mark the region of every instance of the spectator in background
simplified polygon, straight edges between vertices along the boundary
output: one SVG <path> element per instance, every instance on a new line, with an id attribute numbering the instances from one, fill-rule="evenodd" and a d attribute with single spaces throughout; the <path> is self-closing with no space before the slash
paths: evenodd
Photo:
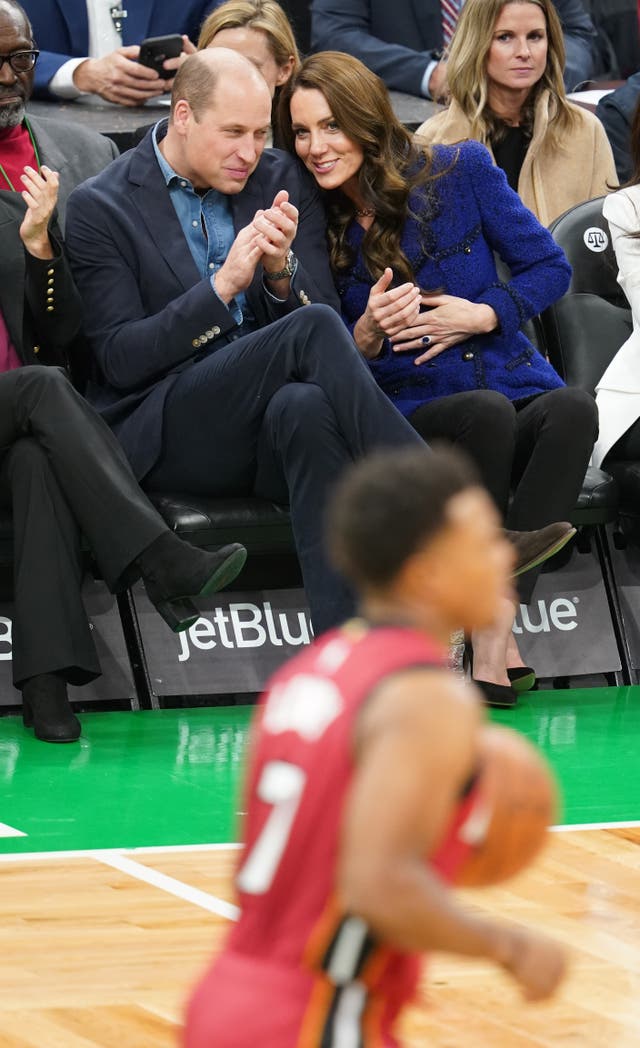
<path id="1" fill-rule="evenodd" d="M 68 121 L 26 116 L 26 105 L 33 92 L 34 73 L 38 59 L 31 27 L 23 8 L 13 0 L 0 0 L 0 54 L 4 56 L 0 71 L 0 190 L 22 190 L 21 176 L 26 164 L 37 170 L 44 163 L 59 175 L 57 214 L 62 229 L 64 224 L 67 197 L 76 185 L 103 169 L 119 153 L 111 140 L 93 131 L 75 126 Z"/>
<path id="2" fill-rule="evenodd" d="M 35 80 L 35 97 L 72 99 L 86 93 L 96 94 L 109 101 L 134 107 L 167 91 L 171 84 L 150 69 L 138 64 L 139 45 L 144 38 L 179 33 L 184 35 L 184 52 L 191 53 L 203 20 L 214 4 L 214 0 L 148 0 L 144 4 L 138 0 L 107 3 L 102 0 L 28 0 L 25 6 L 32 23 L 36 40 L 43 48 Z M 167 71 L 176 70 L 179 59 L 166 61 Z"/>
<path id="3" fill-rule="evenodd" d="M 596 112 L 604 127 L 612 149 L 619 183 L 625 183 L 631 179 L 633 171 L 632 155 L 631 125 L 636 106 L 640 97 L 640 72 L 635 72 L 622 86 L 606 95 L 599 101 Z"/>
<path id="4" fill-rule="evenodd" d="M 0 192 L 0 224 L 3 228 L 0 267 L 0 504 L 11 509 L 13 518 L 14 562 L 13 679 L 22 694 L 24 723 L 44 742 L 71 742 L 78 738 L 81 727 L 69 704 L 66 685 L 83 685 L 100 675 L 100 665 L 81 597 L 82 569 L 80 529 L 88 540 L 104 578 L 113 592 L 143 576 L 149 598 L 174 630 L 186 628 L 198 618 L 197 608 L 185 597 L 214 591 L 233 579 L 244 563 L 245 550 L 233 545 L 215 553 L 196 550 L 173 535 L 140 490 L 118 444 L 108 428 L 70 384 L 63 371 L 67 352 L 80 327 L 80 302 L 64 257 L 54 210 L 59 176 L 44 165 L 39 172 L 28 166 L 20 180 L 22 192 Z"/>
<path id="5" fill-rule="evenodd" d="M 626 79 L 640 67 L 640 35 L 638 31 L 638 8 L 636 0 L 583 0 L 598 34 L 598 45 L 600 53 L 601 79 Z"/>
<path id="6" fill-rule="evenodd" d="M 597 385 L 597 401 L 600 417 L 600 433 L 594 449 L 593 464 L 599 466 L 605 461 L 613 460 L 640 461 L 640 100 L 636 106 L 631 125 L 630 167 L 631 171 L 628 183 L 604 200 L 603 214 L 608 222 L 619 271 L 618 280 L 627 298 L 632 311 L 633 327 L 631 335 L 619 350 Z"/>
<path id="7" fill-rule="evenodd" d="M 273 100 L 273 117 L 274 131 L 277 117 L 277 103 L 280 88 L 299 67 L 300 59 L 292 27 L 282 7 L 274 0 L 226 0 L 209 15 L 203 24 L 197 46 L 198 50 L 214 47 L 225 47 L 243 54 L 259 69 L 268 84 Z M 280 143 L 276 132 L 276 145 Z"/>
<path id="8" fill-rule="evenodd" d="M 561 26 L 551 0 L 466 0 L 453 40 L 448 63 L 448 81 L 452 99 L 447 109 L 425 122 L 416 132 L 425 142 L 450 144 L 469 138 L 484 143 L 526 205 L 547 226 L 561 213 L 581 202 L 607 192 L 608 184 L 615 180 L 615 168 L 611 149 L 600 121 L 592 113 L 567 101 L 562 78 L 564 48 Z"/>
<path id="9" fill-rule="evenodd" d="M 382 78 L 389 88 L 437 100 L 446 96 L 447 68 L 442 52 L 450 42 L 462 0 L 328 0 L 312 0 L 312 47 L 313 51 L 342 50 L 357 57 Z M 566 61 L 565 82 L 569 90 L 593 75 L 597 51 L 594 27 L 580 0 L 554 0 L 565 37 Z"/>
<path id="10" fill-rule="evenodd" d="M 567 291 L 569 265 L 550 235 L 523 206 L 485 150 L 476 142 L 422 149 L 396 118 L 383 83 L 356 59 L 343 53 L 326 52 L 308 57 L 283 91 L 281 105 L 290 104 L 289 144 L 315 177 L 327 200 L 330 255 L 344 319 L 380 387 L 426 441 L 446 439 L 463 447 L 475 460 L 483 480 L 511 529 L 536 529 L 569 517 L 583 482 L 597 428 L 597 414 L 593 398 L 581 390 L 569 388 L 520 331 L 524 323 Z M 513 606 L 493 628 L 474 638 L 473 674 L 491 705 L 511 706 L 516 699 L 510 682 L 526 675 L 512 631 Z M 512 272 L 508 283 L 497 279 L 496 253 Z M 536 578 L 529 572 L 519 593 L 528 602 Z"/>

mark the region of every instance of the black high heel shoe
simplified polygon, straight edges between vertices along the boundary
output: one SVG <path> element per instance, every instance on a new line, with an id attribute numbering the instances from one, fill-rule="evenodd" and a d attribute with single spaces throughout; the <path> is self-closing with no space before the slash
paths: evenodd
<path id="1" fill-rule="evenodd" d="M 241 571 L 246 561 L 247 551 L 241 544 L 233 543 L 213 552 L 194 547 L 180 539 L 171 532 L 167 532 L 150 545 L 137 560 L 145 586 L 148 598 L 173 632 L 180 632 L 189 628 L 201 615 L 192 598 L 203 597 L 218 591 L 231 583 Z"/>
<path id="2" fill-rule="evenodd" d="M 22 687 L 23 713 L 23 723 L 25 727 L 33 727 L 35 736 L 42 741 L 60 743 L 77 741 L 81 732 L 81 724 L 73 712 L 68 699 L 66 682 L 55 674 L 46 673 L 37 675 L 25 681 Z"/>
<path id="3" fill-rule="evenodd" d="M 507 709 L 513 709 L 517 704 L 517 695 L 515 690 L 510 686 L 493 683 L 472 678 L 472 682 L 476 685 L 482 694 L 485 705 L 492 708 Z"/>

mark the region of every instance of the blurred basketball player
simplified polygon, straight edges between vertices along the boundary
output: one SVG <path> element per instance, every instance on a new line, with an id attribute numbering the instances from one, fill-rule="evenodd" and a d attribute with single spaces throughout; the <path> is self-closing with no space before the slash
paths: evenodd
<path id="1" fill-rule="evenodd" d="M 335 561 L 360 592 L 362 618 L 326 635 L 274 675 L 258 713 L 248 777 L 245 839 L 236 880 L 242 913 L 223 950 L 201 982 L 188 1008 L 185 1042 L 191 1048 L 391 1048 L 396 1017 L 415 994 L 421 952 L 435 950 L 488 958 L 511 974 L 530 1001 L 549 997 L 563 976 L 564 960 L 559 946 L 527 930 L 466 913 L 445 884 L 468 851 L 458 831 L 472 811 L 482 712 L 473 687 L 457 681 L 444 667 L 445 646 L 453 629 L 463 626 L 468 633 L 493 622 L 508 594 L 512 555 L 490 501 L 465 463 L 452 453 L 412 450 L 381 454 L 358 465 L 340 486 L 331 515 L 330 535 Z"/>

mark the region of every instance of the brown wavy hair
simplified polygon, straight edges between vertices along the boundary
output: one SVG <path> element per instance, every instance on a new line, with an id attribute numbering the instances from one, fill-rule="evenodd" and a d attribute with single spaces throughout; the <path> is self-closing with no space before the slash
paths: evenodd
<path id="1" fill-rule="evenodd" d="M 357 175 L 361 197 L 367 207 L 375 208 L 375 220 L 365 234 L 362 250 L 365 262 L 372 277 L 377 280 L 390 264 L 400 280 L 413 280 L 414 274 L 400 243 L 403 227 L 410 212 L 409 201 L 412 190 L 422 187 L 428 201 L 428 185 L 433 178 L 431 150 L 417 144 L 395 115 L 384 83 L 357 59 L 344 53 L 326 51 L 308 57 L 283 88 L 279 102 L 279 124 L 282 141 L 287 149 L 295 155 L 295 136 L 291 127 L 290 100 L 298 89 L 314 89 L 322 93 L 340 130 L 363 150 L 364 158 Z M 328 216 L 328 236 L 331 264 L 337 274 L 353 266 L 353 253 L 347 242 L 346 231 L 355 214 L 354 203 L 339 190 L 327 192 Z"/>
<path id="2" fill-rule="evenodd" d="M 562 27 L 552 0 L 465 0 L 450 47 L 447 65 L 447 81 L 451 96 L 463 110 L 471 125 L 471 137 L 485 144 L 491 139 L 499 138 L 504 128 L 503 122 L 491 112 L 488 101 L 487 62 L 495 25 L 504 7 L 511 3 L 531 3 L 542 10 L 546 22 L 548 46 L 546 67 L 541 78 L 531 89 L 523 113 L 523 127 L 531 129 L 536 101 L 543 90 L 548 90 L 554 102 L 549 119 L 548 132 L 554 144 L 561 145 L 563 135 L 574 127 L 576 117 L 566 97 L 563 76 L 565 49 Z"/>

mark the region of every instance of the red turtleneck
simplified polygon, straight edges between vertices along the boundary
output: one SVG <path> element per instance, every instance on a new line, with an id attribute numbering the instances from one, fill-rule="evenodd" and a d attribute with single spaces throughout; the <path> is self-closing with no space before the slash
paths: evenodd
<path id="1" fill-rule="evenodd" d="M 20 178 L 26 165 L 37 166 L 35 152 L 26 126 L 23 123 L 14 128 L 0 129 L 0 163 L 5 172 L 6 176 L 0 170 L 0 190 L 8 190 L 12 188 L 18 191 L 22 191 L 23 185 Z"/>

